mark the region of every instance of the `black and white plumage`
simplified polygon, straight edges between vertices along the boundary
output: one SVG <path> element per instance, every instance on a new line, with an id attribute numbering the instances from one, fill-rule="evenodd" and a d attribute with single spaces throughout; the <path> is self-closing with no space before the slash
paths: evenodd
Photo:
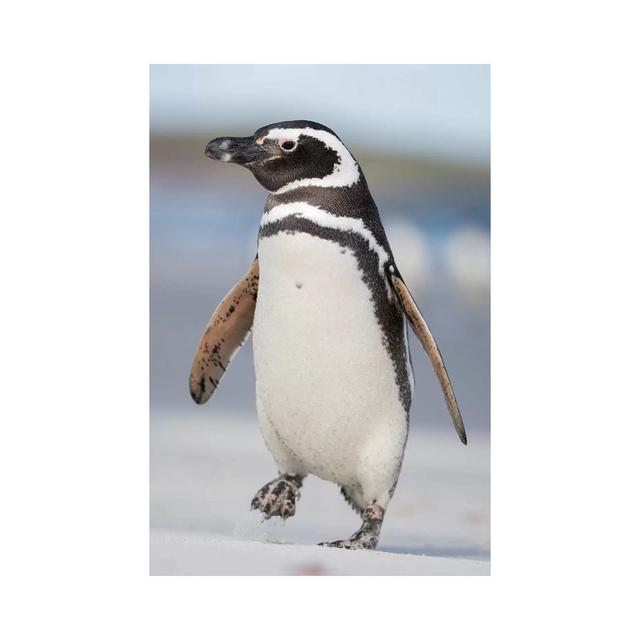
<path id="1" fill-rule="evenodd" d="M 215 310 L 197 351 L 190 378 L 191 395 L 198 404 L 206 401 L 216 388 L 234 353 L 253 329 L 258 414 L 263 437 L 277 464 L 280 476 L 260 489 L 251 505 L 268 517 L 293 515 L 304 477 L 310 473 L 339 485 L 345 498 L 363 517 L 362 527 L 349 538 L 330 544 L 348 548 L 375 548 L 386 509 L 398 479 L 407 438 L 413 381 L 406 326 L 408 320 L 432 361 L 460 439 L 466 444 L 464 427 L 440 352 L 398 269 L 376 207 L 359 165 L 335 133 L 323 126 L 310 121 L 291 121 L 267 125 L 248 138 L 218 138 L 207 144 L 206 153 L 209 157 L 246 166 L 270 193 L 260 225 L 257 257 L 247 275 L 235 286 Z"/>

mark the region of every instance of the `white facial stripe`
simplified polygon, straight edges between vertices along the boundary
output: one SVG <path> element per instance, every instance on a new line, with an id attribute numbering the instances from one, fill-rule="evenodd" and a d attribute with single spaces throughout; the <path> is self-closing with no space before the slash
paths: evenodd
<path id="1" fill-rule="evenodd" d="M 357 183 L 360 178 L 359 168 L 355 160 L 339 139 L 329 132 L 306 127 L 298 129 L 275 128 L 270 130 L 265 137 L 272 139 L 284 139 L 297 141 L 301 135 L 313 137 L 321 141 L 329 148 L 337 153 L 338 159 L 331 174 L 322 178 L 305 178 L 289 183 L 274 192 L 280 194 L 302 186 L 337 187 L 348 187 Z"/>
<path id="2" fill-rule="evenodd" d="M 261 227 L 293 215 L 309 220 L 320 226 L 333 229 L 353 232 L 358 234 L 368 242 L 369 248 L 377 254 L 380 274 L 384 276 L 384 264 L 388 261 L 389 255 L 366 227 L 361 219 L 334 215 L 320 208 L 304 202 L 294 202 L 275 206 L 264 214 L 261 221 Z"/>

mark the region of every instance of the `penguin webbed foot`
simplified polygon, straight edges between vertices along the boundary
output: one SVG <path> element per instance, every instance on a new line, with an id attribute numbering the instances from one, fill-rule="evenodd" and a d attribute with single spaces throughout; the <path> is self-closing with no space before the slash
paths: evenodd
<path id="1" fill-rule="evenodd" d="M 377 536 L 371 535 L 362 535 L 358 532 L 349 538 L 344 540 L 339 540 L 331 542 L 325 542 L 319 543 L 319 546 L 326 547 L 341 548 L 351 550 L 375 550 L 378 542 Z"/>
<path id="2" fill-rule="evenodd" d="M 295 514 L 296 506 L 296 502 L 300 496 L 300 490 L 303 480 L 303 476 L 294 474 L 287 474 L 279 477 L 264 485 L 256 494 L 251 503 L 251 509 L 260 511 L 263 515 L 264 519 L 268 519 L 274 516 L 278 516 L 284 519 L 291 517 Z"/>
<path id="3" fill-rule="evenodd" d="M 323 542 L 318 546 L 340 548 L 351 550 L 375 550 L 378 540 L 384 516 L 384 510 L 375 502 L 371 504 L 362 512 L 363 522 L 359 530 L 347 539 L 330 542 Z"/>

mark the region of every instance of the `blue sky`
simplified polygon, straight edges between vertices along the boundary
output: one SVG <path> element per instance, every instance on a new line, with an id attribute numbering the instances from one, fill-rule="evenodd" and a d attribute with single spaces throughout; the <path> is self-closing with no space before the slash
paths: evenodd
<path id="1" fill-rule="evenodd" d="M 151 65 L 151 127 L 154 132 L 191 133 L 213 137 L 224 135 L 247 135 L 264 124 L 286 119 L 306 119 L 318 121 L 334 129 L 348 145 L 362 149 L 441 157 L 460 162 L 488 163 L 490 148 L 490 67 L 486 65 Z"/>

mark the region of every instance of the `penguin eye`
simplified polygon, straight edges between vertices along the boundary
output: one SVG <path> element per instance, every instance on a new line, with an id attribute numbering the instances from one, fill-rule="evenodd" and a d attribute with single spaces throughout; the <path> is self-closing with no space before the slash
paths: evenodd
<path id="1" fill-rule="evenodd" d="M 298 145 L 296 141 L 290 140 L 285 140 L 281 142 L 280 143 L 280 147 L 283 151 L 287 152 L 291 152 L 295 150 L 296 149 Z"/>

